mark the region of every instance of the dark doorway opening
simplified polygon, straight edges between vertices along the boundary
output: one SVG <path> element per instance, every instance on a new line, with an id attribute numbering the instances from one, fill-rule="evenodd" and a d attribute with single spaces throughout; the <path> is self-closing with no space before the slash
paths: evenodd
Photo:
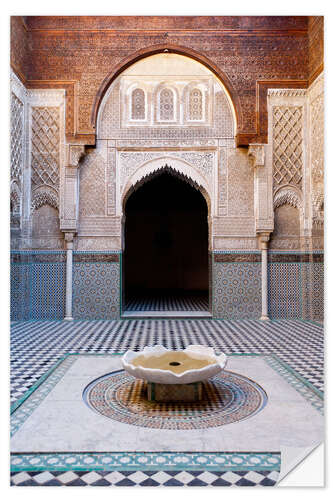
<path id="1" fill-rule="evenodd" d="M 209 282 L 208 259 L 208 215 L 207 204 L 202 194 L 188 183 L 169 173 L 163 172 L 147 182 L 131 194 L 126 203 L 124 266 L 125 311 L 208 311 Z"/>

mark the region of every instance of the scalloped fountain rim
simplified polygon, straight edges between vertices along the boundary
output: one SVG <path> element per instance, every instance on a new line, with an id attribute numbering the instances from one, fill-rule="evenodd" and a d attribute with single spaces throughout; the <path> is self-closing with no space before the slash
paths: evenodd
<path id="1" fill-rule="evenodd" d="M 197 345 L 190 345 L 180 352 L 192 355 L 199 359 L 208 358 L 216 358 L 216 363 L 199 368 L 185 371 L 178 374 L 170 370 L 154 368 L 146 368 L 142 366 L 136 366 L 131 363 L 133 359 L 142 355 L 159 356 L 167 352 L 175 352 L 171 349 L 168 349 L 161 345 L 156 345 L 152 347 L 146 346 L 143 351 L 135 352 L 131 350 L 127 351 L 122 358 L 122 364 L 124 369 L 134 377 L 157 383 L 168 384 L 187 384 L 202 381 L 214 376 L 224 369 L 228 357 L 224 354 L 216 355 L 212 347 Z"/>

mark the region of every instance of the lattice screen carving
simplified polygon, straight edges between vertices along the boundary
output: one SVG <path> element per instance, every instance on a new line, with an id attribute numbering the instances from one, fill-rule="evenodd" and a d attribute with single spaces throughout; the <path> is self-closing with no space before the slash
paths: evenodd
<path id="1" fill-rule="evenodd" d="M 313 102 L 311 105 L 311 120 L 312 124 L 311 131 L 311 141 L 312 177 L 315 182 L 322 182 L 323 178 L 324 166 L 324 97 L 321 93 Z"/>
<path id="2" fill-rule="evenodd" d="M 203 101 L 202 93 L 199 88 L 195 88 L 191 90 L 189 98 L 189 116 L 190 120 L 202 120 L 203 116 L 203 105 L 202 101 Z"/>
<path id="3" fill-rule="evenodd" d="M 161 90 L 160 95 L 159 105 L 160 115 L 160 120 L 163 121 L 168 121 L 173 120 L 174 116 L 174 95 L 171 89 L 165 88 Z"/>
<path id="4" fill-rule="evenodd" d="M 14 180 L 15 179 L 20 186 L 21 182 L 23 160 L 23 125 L 24 121 L 23 108 L 23 103 L 17 97 L 13 92 L 11 98 L 11 179 Z"/>
<path id="5" fill-rule="evenodd" d="M 139 88 L 133 90 L 132 95 L 132 100 L 131 105 L 132 103 L 131 112 L 131 118 L 134 120 L 141 120 L 145 119 L 145 95 L 143 90 Z"/>
<path id="6" fill-rule="evenodd" d="M 273 179 L 274 187 L 284 184 L 292 184 L 302 188 L 303 154 L 302 150 L 303 146 L 303 140 L 302 136 L 303 128 L 302 122 L 303 114 L 301 106 L 273 106 Z"/>
<path id="7" fill-rule="evenodd" d="M 60 132 L 59 128 L 60 116 L 60 112 L 59 107 L 33 107 L 32 112 L 31 131 L 32 135 L 31 144 L 31 175 L 32 185 L 36 187 L 44 184 L 52 186 L 58 190 L 59 180 Z"/>

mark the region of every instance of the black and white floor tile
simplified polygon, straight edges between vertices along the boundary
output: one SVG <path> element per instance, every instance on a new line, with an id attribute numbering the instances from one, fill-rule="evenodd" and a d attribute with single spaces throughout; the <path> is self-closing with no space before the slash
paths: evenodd
<path id="1" fill-rule="evenodd" d="M 11 473 L 11 485 L 16 486 L 259 486 L 274 486 L 278 480 L 279 471 L 167 471 L 104 471 L 98 471 L 32 471 L 15 472 Z"/>
<path id="2" fill-rule="evenodd" d="M 129 349 L 140 350 L 146 345 L 162 344 L 168 348 L 181 349 L 190 344 L 201 344 L 213 347 L 217 352 L 234 353 L 273 353 L 319 390 L 323 390 L 323 358 L 324 354 L 323 327 L 317 324 L 296 320 L 263 321 L 255 320 L 209 320 L 169 319 L 145 320 L 134 320 L 92 321 L 55 321 L 13 322 L 11 333 L 11 401 L 14 402 L 21 398 L 61 357 L 69 353 L 122 353 Z"/>
<path id="3" fill-rule="evenodd" d="M 125 303 L 125 310 L 128 311 L 200 311 L 208 311 L 209 305 L 208 293 L 187 294 L 180 294 L 178 295 L 174 293 L 165 294 L 161 293 L 153 293 L 149 295 L 128 297 Z"/>

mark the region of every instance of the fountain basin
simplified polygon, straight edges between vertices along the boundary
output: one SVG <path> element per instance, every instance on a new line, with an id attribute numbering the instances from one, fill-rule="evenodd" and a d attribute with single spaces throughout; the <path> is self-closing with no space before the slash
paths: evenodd
<path id="1" fill-rule="evenodd" d="M 149 383 L 166 384 L 189 384 L 206 380 L 216 375 L 224 369 L 228 357 L 224 354 L 216 355 L 213 349 L 209 347 L 200 345 L 190 345 L 184 350 L 170 350 L 161 345 L 156 345 L 152 347 L 145 347 L 142 352 L 127 351 L 122 359 L 123 368 L 134 377 L 148 381 Z"/>

